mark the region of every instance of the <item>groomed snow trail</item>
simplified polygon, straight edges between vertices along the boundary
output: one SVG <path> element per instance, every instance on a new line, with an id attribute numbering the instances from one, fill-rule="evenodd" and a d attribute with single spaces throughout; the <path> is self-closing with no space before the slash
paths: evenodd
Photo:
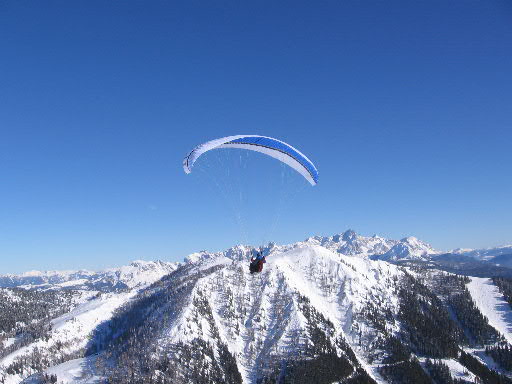
<path id="1" fill-rule="evenodd" d="M 55 366 L 51 367 L 44 371 L 45 374 L 52 375 L 56 375 L 59 384 L 98 384 L 101 382 L 101 378 L 95 374 L 95 366 L 96 356 L 94 355 L 88 357 L 71 360 Z M 40 375 L 34 375 L 24 380 L 21 384 L 39 384 L 41 379 Z"/>
<path id="2" fill-rule="evenodd" d="M 512 344 L 512 310 L 510 306 L 499 291 L 498 287 L 494 285 L 491 279 L 485 278 L 471 277 L 471 282 L 467 284 L 468 289 L 470 292 L 472 297 L 481 313 L 487 317 L 489 324 L 501 333 L 505 337 L 508 342 Z"/>
<path id="3" fill-rule="evenodd" d="M 441 361 L 449 367 L 450 371 L 451 374 L 453 378 L 458 379 L 466 380 L 470 382 L 475 382 L 476 378 L 476 376 L 456 360 L 452 359 L 442 359 Z"/>

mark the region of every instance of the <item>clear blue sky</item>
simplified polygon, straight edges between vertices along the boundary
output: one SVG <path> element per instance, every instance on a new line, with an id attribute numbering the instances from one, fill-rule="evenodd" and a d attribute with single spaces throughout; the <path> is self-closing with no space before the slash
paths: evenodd
<path id="1" fill-rule="evenodd" d="M 322 174 L 319 186 L 303 190 L 273 236 L 277 242 L 299 241 L 312 234 L 333 234 L 351 228 L 368 236 L 374 233 L 395 238 L 413 234 L 440 249 L 492 246 L 512 242 L 512 4 L 508 1 L 322 1 L 318 2 L 230 1 L 215 2 L 125 1 L 3 1 L 0 5 L 0 274 L 34 269 L 101 268 L 120 265 L 134 259 L 180 260 L 188 253 L 202 249 L 219 250 L 236 243 L 235 229 L 216 198 L 202 190 L 196 178 L 184 175 L 180 162 L 187 151 L 202 141 L 237 133 L 263 134 L 287 140 L 314 160 Z"/>

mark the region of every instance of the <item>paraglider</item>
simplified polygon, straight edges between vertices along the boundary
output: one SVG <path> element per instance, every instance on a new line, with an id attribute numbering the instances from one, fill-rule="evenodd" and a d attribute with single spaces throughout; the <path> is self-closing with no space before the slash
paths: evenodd
<path id="1" fill-rule="evenodd" d="M 258 251 L 256 251 L 256 255 L 251 257 L 250 262 L 249 270 L 251 274 L 261 272 L 263 268 L 263 264 L 266 263 L 266 256 L 263 255 L 263 251 L 261 249 Z"/>
<path id="2" fill-rule="evenodd" d="M 233 135 L 209 141 L 197 146 L 191 151 L 187 155 L 183 160 L 183 168 L 186 174 L 190 174 L 197 160 L 204 154 L 210 151 L 224 148 L 233 149 L 239 149 L 261 153 L 278 160 L 284 164 L 283 168 L 291 168 L 297 172 L 313 186 L 317 185 L 319 177 L 317 168 L 309 158 L 292 146 L 280 140 L 271 137 L 256 135 Z M 262 271 L 266 256 L 263 255 L 263 250 L 261 249 L 253 254 L 250 260 L 249 270 L 251 274 L 258 273 Z M 225 192 L 221 180 L 211 177 L 222 192 Z M 226 163 L 226 168 L 229 176 L 225 179 L 228 184 L 233 182 L 233 178 L 229 177 L 230 163 Z M 242 216 L 240 210 L 235 209 L 234 212 L 240 222 Z M 224 188 L 229 191 L 235 192 L 237 188 Z M 242 193 L 238 192 L 239 197 L 242 201 Z M 275 227 L 275 221 L 273 225 L 268 226 L 271 228 Z M 240 164 L 242 161 L 242 157 L 240 157 Z M 242 222 L 240 225 L 243 230 Z"/>
<path id="3" fill-rule="evenodd" d="M 235 135 L 221 138 L 209 141 L 196 147 L 184 158 L 183 163 L 184 171 L 188 174 L 192 172 L 192 168 L 197 159 L 203 154 L 208 151 L 219 148 L 235 148 L 249 150 L 259 152 L 274 158 L 290 166 L 302 175 L 313 186 L 318 183 L 318 172 L 314 164 L 302 153 L 290 145 L 277 139 L 269 137 L 256 135 Z"/>

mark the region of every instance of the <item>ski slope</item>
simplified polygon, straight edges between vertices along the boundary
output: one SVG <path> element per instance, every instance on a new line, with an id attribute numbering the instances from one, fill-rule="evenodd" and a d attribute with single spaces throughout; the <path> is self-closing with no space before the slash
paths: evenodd
<path id="1" fill-rule="evenodd" d="M 453 378 L 458 379 L 465 380 L 471 382 L 475 382 L 476 376 L 456 360 L 452 359 L 441 359 L 441 362 L 447 365 Z"/>
<path id="2" fill-rule="evenodd" d="M 493 284 L 491 279 L 485 278 L 472 277 L 471 282 L 467 285 L 472 297 L 481 313 L 487 317 L 489 324 L 501 333 L 505 337 L 508 342 L 512 344 L 512 311 L 509 304 L 505 300 L 497 287 Z"/>

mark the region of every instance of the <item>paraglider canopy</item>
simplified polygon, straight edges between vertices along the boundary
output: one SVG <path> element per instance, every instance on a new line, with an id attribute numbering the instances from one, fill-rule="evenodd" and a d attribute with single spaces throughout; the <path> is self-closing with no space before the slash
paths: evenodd
<path id="1" fill-rule="evenodd" d="M 183 165 L 185 173 L 191 173 L 195 161 L 204 153 L 211 150 L 221 148 L 236 148 L 249 150 L 259 152 L 274 158 L 286 164 L 294 169 L 302 175 L 313 186 L 318 183 L 318 172 L 314 164 L 302 153 L 290 145 L 277 139 L 269 137 L 256 135 L 236 135 L 221 138 L 206 142 L 194 148 L 183 160 Z"/>

